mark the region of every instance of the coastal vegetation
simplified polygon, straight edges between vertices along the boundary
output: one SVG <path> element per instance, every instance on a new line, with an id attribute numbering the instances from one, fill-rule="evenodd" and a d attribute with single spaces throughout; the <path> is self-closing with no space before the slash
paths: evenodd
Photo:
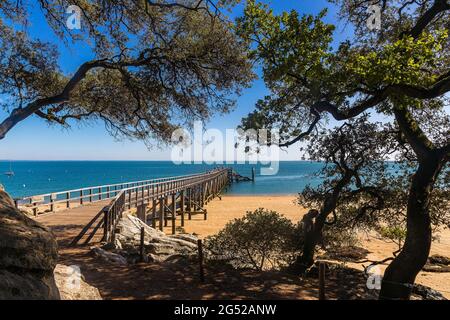
<path id="1" fill-rule="evenodd" d="M 84 27 L 75 31 L 66 26 L 66 11 L 70 1 L 40 1 L 31 6 L 21 1 L 2 1 L 0 8 L 0 49 L 2 56 L 0 63 L 0 93 L 8 99 L 1 100 L 1 107 L 10 113 L 0 122 L 0 139 L 4 138 L 17 124 L 31 116 L 40 117 L 52 124 L 68 126 L 77 121 L 101 120 L 113 136 L 140 139 L 152 144 L 156 141 L 169 141 L 173 130 L 181 125 L 189 125 L 194 120 L 205 120 L 215 113 L 226 113 L 233 107 L 236 94 L 254 78 L 244 45 L 234 33 L 229 19 L 221 13 L 234 1 L 212 1 L 208 0 L 185 4 L 181 3 L 124 0 L 112 2 L 98 0 L 79 2 Z M 80 64 L 73 73 L 64 73 L 58 48 L 62 42 L 67 46 L 79 46 L 91 48 L 93 56 Z M 25 27 L 31 23 L 31 16 L 34 9 L 38 10 L 55 33 L 55 37 L 49 42 L 34 39 Z"/>
<path id="2" fill-rule="evenodd" d="M 261 208 L 252 212 L 248 212 L 241 218 L 231 221 L 217 234 L 206 239 L 206 247 L 212 260 L 224 261 L 231 264 L 236 268 L 248 268 L 260 271 L 266 269 L 279 269 L 292 263 L 293 258 L 299 247 L 296 241 L 296 235 L 298 235 L 292 222 L 275 211 L 267 210 Z"/>
<path id="3" fill-rule="evenodd" d="M 334 1 L 341 9 L 340 16 L 355 28 L 355 39 L 332 46 L 334 26 L 323 21 L 326 10 L 315 16 L 301 15 L 295 11 L 276 14 L 266 5 L 249 0 L 244 16 L 239 21 L 239 33 L 253 45 L 252 56 L 263 65 L 263 78 L 271 94 L 258 102 L 254 111 L 242 121 L 242 128 L 281 127 L 281 146 L 289 146 L 311 134 L 331 117 L 339 121 L 352 119 L 366 112 L 384 114 L 397 132 L 397 143 L 406 150 L 397 157 L 397 161 L 410 160 L 415 172 L 410 177 L 406 209 L 406 238 L 402 249 L 385 271 L 380 296 L 387 299 L 408 299 L 411 293 L 411 287 L 418 273 L 427 261 L 432 240 L 430 205 L 438 179 L 447 171 L 450 154 L 449 116 L 445 109 L 448 101 L 446 95 L 450 89 L 448 23 L 450 15 L 450 4 L 444 0 L 438 0 L 421 2 L 409 1 L 377 2 L 381 7 L 383 18 L 381 30 L 368 30 L 366 22 L 370 18 L 368 1 L 339 0 Z M 318 216 L 318 220 L 325 221 L 327 215 Z"/>

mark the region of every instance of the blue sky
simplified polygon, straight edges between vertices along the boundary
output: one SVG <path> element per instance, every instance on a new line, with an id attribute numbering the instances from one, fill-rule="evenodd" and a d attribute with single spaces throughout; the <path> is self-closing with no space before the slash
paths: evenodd
<path id="1" fill-rule="evenodd" d="M 169 148 L 154 148 L 149 150 L 142 142 L 118 141 L 108 135 L 102 123 L 76 124 L 69 129 L 64 129 L 58 126 L 50 126 L 44 121 L 36 117 L 30 117 L 16 126 L 0 143 L 0 159 L 25 160 L 166 160 L 170 158 Z M 340 42 L 351 35 L 350 27 L 338 21 L 336 8 L 324 0 L 312 0 L 278 1 L 274 0 L 268 3 L 277 12 L 295 9 L 300 12 L 316 14 L 325 7 L 330 8 L 325 21 L 337 25 L 335 33 L 335 41 Z M 217 116 L 207 123 L 207 128 L 217 128 L 221 130 L 228 128 L 235 128 L 239 123 L 241 118 L 253 110 L 256 100 L 269 93 L 260 79 L 254 82 L 252 87 L 245 90 L 238 100 L 236 109 L 230 114 Z M 65 45 L 59 42 L 60 56 L 60 64 L 64 72 L 71 73 L 82 63 L 93 57 L 89 48 L 80 44 L 73 44 Z M 51 42 L 55 42 L 56 37 L 48 26 L 38 10 L 32 13 L 31 25 L 27 28 L 31 35 Z M 282 160 L 299 160 L 300 154 L 297 147 L 294 146 L 280 156 Z M 244 7 L 240 5 L 234 9 L 233 15 L 239 15 Z M 5 118 L 6 112 L 0 109 L 0 119 Z"/>

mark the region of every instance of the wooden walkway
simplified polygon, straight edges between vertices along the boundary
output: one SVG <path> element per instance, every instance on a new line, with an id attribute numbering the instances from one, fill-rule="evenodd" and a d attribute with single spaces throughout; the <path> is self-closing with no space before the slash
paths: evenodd
<path id="1" fill-rule="evenodd" d="M 194 214 L 202 214 L 207 220 L 207 212 L 204 206 L 210 201 L 220 195 L 221 191 L 232 181 L 232 173 L 230 169 L 218 169 L 199 174 L 126 183 L 119 186 L 115 185 L 85 188 L 52 194 L 37 196 L 16 200 L 16 205 L 25 209 L 32 209 L 36 220 L 48 227 L 53 231 L 61 247 L 66 247 L 114 240 L 116 232 L 121 232 L 115 228 L 118 222 L 127 210 L 136 209 L 138 218 L 152 226 L 161 230 L 170 223 L 173 235 L 176 231 L 176 225 L 183 227 L 186 213 L 188 220 Z M 67 195 L 65 199 L 57 198 L 61 194 Z M 42 207 L 47 208 L 43 213 Z"/>
<path id="2" fill-rule="evenodd" d="M 38 216 L 34 219 L 43 224 L 51 229 L 57 238 L 59 246 L 65 247 L 70 245 L 75 237 L 77 237 L 84 228 L 88 227 L 87 232 L 89 234 L 93 234 L 93 238 L 88 242 L 95 243 L 101 241 L 103 234 L 94 232 L 95 224 L 90 225 L 90 222 L 94 220 L 100 220 L 100 216 L 104 207 L 109 204 L 110 200 L 101 201 L 84 205 L 73 208 L 45 214 Z"/>

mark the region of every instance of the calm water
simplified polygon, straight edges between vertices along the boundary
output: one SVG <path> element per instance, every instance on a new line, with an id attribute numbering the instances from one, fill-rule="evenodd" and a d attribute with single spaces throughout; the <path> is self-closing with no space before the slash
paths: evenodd
<path id="1" fill-rule="evenodd" d="M 11 169 L 16 174 L 10 178 L 3 173 L 9 171 L 10 161 L 0 161 L 0 182 L 13 197 L 20 197 L 80 188 L 84 187 L 134 181 L 145 180 L 154 178 L 174 176 L 203 172 L 214 167 L 202 164 L 176 165 L 169 161 L 15 161 L 11 162 Z M 260 166 L 247 164 L 243 165 L 231 165 L 239 174 L 251 177 L 251 168 L 256 167 L 256 179 L 255 183 L 249 182 L 234 183 L 229 193 L 234 194 L 294 194 L 300 191 L 308 184 L 317 185 L 320 181 L 312 174 L 321 168 L 321 163 L 297 161 L 299 162 L 280 162 L 279 171 L 276 175 L 268 176 L 260 176 Z"/>

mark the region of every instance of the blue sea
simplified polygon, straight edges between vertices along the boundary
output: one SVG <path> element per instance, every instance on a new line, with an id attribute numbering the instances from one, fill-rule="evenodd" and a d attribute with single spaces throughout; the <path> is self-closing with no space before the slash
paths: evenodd
<path id="1" fill-rule="evenodd" d="M 176 176 L 204 172 L 218 165 L 192 164 L 177 165 L 169 161 L 11 161 L 0 161 L 0 182 L 11 196 L 16 198 L 94 186 L 151 179 L 155 178 Z M 231 194 L 248 195 L 295 194 L 301 191 L 308 184 L 317 185 L 321 181 L 313 174 L 322 168 L 322 163 L 302 161 L 279 162 L 279 169 L 276 175 L 261 175 L 260 168 L 269 166 L 246 164 L 225 165 L 231 167 L 241 175 L 251 177 L 252 166 L 255 168 L 256 175 L 255 182 L 246 182 L 234 183 L 228 193 Z M 4 173 L 11 169 L 16 175 L 7 177 Z"/>

